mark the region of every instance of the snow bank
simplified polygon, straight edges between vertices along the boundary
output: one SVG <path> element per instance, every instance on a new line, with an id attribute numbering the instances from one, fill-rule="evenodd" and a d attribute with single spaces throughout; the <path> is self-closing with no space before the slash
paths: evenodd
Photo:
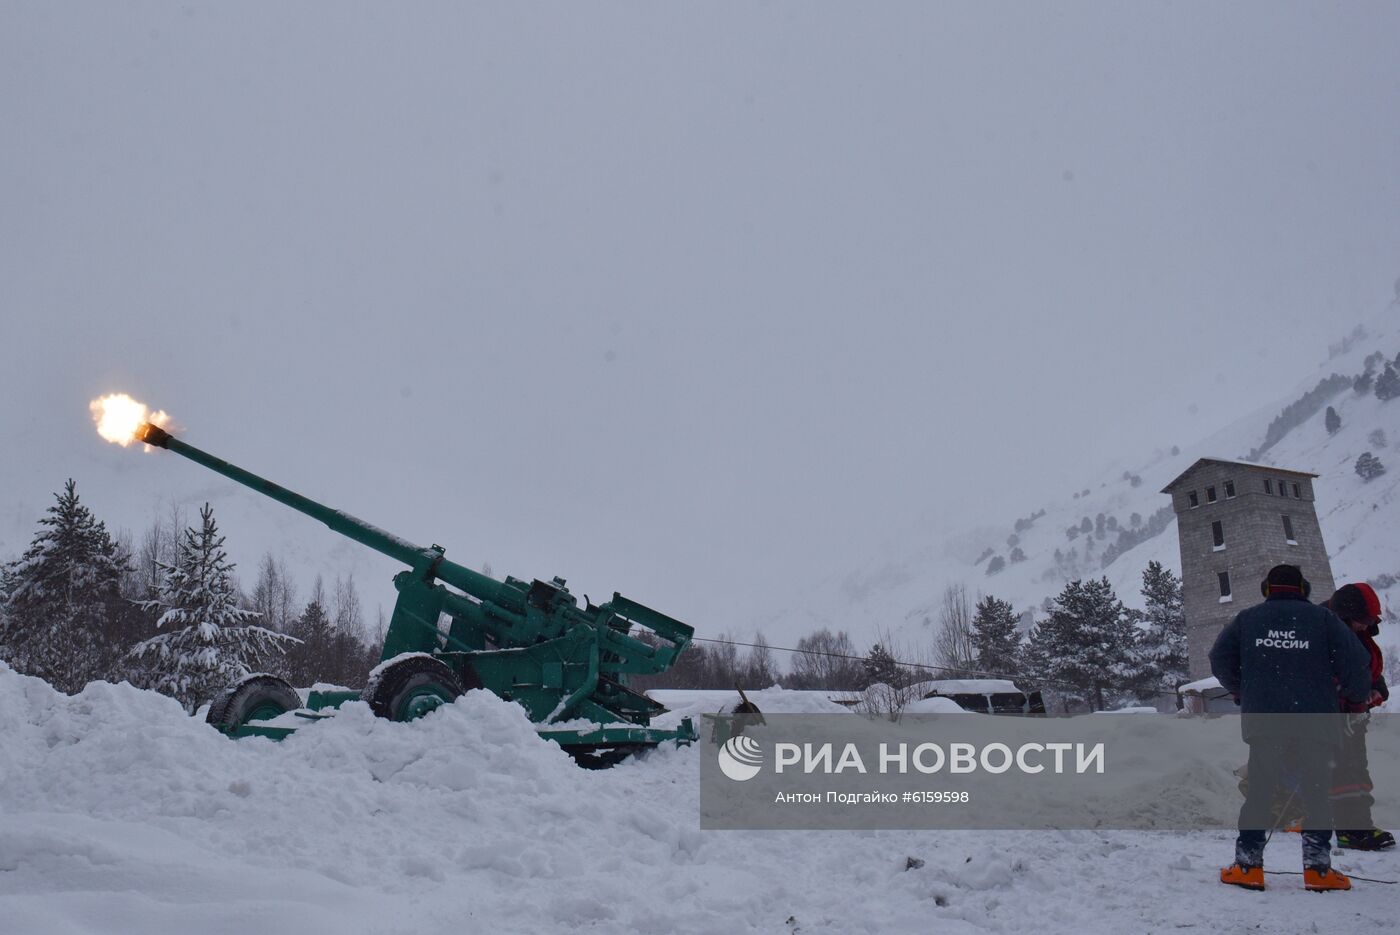
<path id="1" fill-rule="evenodd" d="M 697 774 L 708 745 L 659 750 L 603 773 L 580 770 L 558 747 L 540 739 L 519 708 L 479 691 L 408 725 L 378 720 L 359 702 L 281 742 L 225 739 L 166 698 L 123 685 L 97 683 L 70 697 L 0 665 L 0 932 L 30 935 L 53 933 L 375 935 L 469 931 L 537 933 L 561 931 L 715 933 L 1007 932 L 1076 933 L 1167 930 L 1238 915 L 1249 895 L 1223 891 L 1212 875 L 1229 850 L 1228 836 L 1071 833 L 699 832 Z M 1250 901 L 1251 923 L 1268 932 L 1331 925 L 1334 911 L 1283 880 L 1268 900 Z M 1386 931 L 1393 909 L 1383 887 L 1358 888 L 1346 901 L 1356 925 Z M 1341 866 L 1387 877 L 1386 856 L 1348 856 Z M 754 693 L 764 710 L 808 704 L 800 693 Z M 1178 778 L 1163 777 L 1163 794 L 1180 794 Z"/>
<path id="2" fill-rule="evenodd" d="M 904 706 L 902 710 L 902 714 L 967 714 L 972 713 L 963 708 L 956 702 L 950 698 L 934 696 L 927 698 L 917 699 Z"/>

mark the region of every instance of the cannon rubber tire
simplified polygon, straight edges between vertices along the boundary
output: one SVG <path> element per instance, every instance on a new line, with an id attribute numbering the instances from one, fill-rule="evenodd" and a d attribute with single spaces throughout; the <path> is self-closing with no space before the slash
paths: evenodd
<path id="1" fill-rule="evenodd" d="M 299 709 L 303 706 L 299 696 L 289 683 L 275 675 L 257 674 L 247 677 L 224 691 L 212 702 L 206 717 L 206 722 L 225 731 L 235 730 L 253 720 L 267 720 L 286 712 Z"/>
<path id="2" fill-rule="evenodd" d="M 394 662 L 379 672 L 376 677 L 366 688 L 362 696 L 377 716 L 393 720 L 413 720 L 435 707 L 453 702 L 466 691 L 460 677 L 444 662 L 427 656 L 415 655 Z"/>

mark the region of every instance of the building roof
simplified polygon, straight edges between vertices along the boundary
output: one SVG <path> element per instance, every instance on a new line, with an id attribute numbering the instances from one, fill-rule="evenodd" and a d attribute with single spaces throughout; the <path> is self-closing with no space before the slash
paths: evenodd
<path id="1" fill-rule="evenodd" d="M 1188 476 L 1204 465 L 1215 464 L 1245 468 L 1263 473 L 1282 474 L 1301 477 L 1316 478 L 1318 474 L 1309 472 L 1293 470 L 1269 465 L 1231 459 L 1207 458 L 1200 458 L 1162 489 L 1160 493 L 1169 494 Z"/>

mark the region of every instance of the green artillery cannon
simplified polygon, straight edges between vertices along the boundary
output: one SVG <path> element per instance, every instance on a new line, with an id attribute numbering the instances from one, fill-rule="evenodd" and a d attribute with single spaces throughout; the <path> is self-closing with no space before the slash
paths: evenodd
<path id="1" fill-rule="evenodd" d="M 543 737 L 556 741 L 585 766 L 608 766 L 635 751 L 665 742 L 689 743 L 699 736 L 688 717 L 672 730 L 650 727 L 651 719 L 667 709 L 626 686 L 627 675 L 665 672 L 691 640 L 694 628 L 615 593 L 609 602 L 580 608 L 561 578 L 526 582 L 512 577 L 498 581 L 446 559 L 442 546 L 417 546 L 343 512 L 318 503 L 202 451 L 148 422 L 135 431 L 137 440 L 172 451 L 326 524 L 329 528 L 409 566 L 393 578 L 399 596 L 384 639 L 380 662 L 362 690 L 313 690 L 305 705 L 289 684 L 271 675 L 254 675 L 223 693 L 210 707 L 208 720 L 227 735 L 281 738 L 296 728 L 287 724 L 289 717 L 316 719 L 349 700 L 365 700 L 379 716 L 402 721 L 417 718 L 473 688 L 483 688 L 522 706 Z"/>

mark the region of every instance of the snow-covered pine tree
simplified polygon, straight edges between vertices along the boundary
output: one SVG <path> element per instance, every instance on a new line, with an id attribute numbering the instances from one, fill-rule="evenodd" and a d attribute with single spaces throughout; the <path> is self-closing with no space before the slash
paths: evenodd
<path id="1" fill-rule="evenodd" d="M 1142 595 L 1145 602 L 1143 618 L 1148 627 L 1142 637 L 1145 680 L 1152 689 L 1174 691 L 1178 685 L 1188 680 L 1187 638 L 1183 602 L 1182 582 L 1171 569 L 1151 560 L 1143 573 Z"/>
<path id="2" fill-rule="evenodd" d="M 1382 373 L 1376 378 L 1374 386 L 1374 394 L 1380 400 L 1385 401 L 1400 395 L 1400 376 L 1393 365 L 1387 362 Z"/>
<path id="3" fill-rule="evenodd" d="M 1354 467 L 1356 473 L 1368 482 L 1385 473 L 1385 468 L 1379 458 L 1368 451 L 1359 456 Z"/>
<path id="4" fill-rule="evenodd" d="M 8 566 L 5 605 L 0 621 L 0 651 L 16 670 L 42 678 L 63 692 L 77 692 L 90 680 L 109 676 L 121 649 L 110 636 L 113 622 L 123 610 L 119 587 L 127 562 L 105 527 L 80 500 L 71 478 L 39 521 L 40 529 L 22 556 Z"/>
<path id="5" fill-rule="evenodd" d="M 972 625 L 972 641 L 977 653 L 977 666 L 984 673 L 1014 674 L 1019 666 L 1019 655 L 1022 637 L 1017 628 L 1017 617 L 1010 603 L 988 595 L 977 602 Z"/>
<path id="6" fill-rule="evenodd" d="M 138 670 L 133 679 L 148 687 L 177 698 L 191 713 L 229 685 L 281 658 L 297 641 L 292 637 L 249 623 L 258 613 L 238 607 L 239 597 L 227 556 L 209 503 L 200 510 L 200 528 L 188 527 L 180 541 L 175 565 L 166 565 L 159 596 L 148 605 L 162 612 L 156 626 L 172 629 L 134 646 L 130 655 Z"/>
<path id="7" fill-rule="evenodd" d="M 1339 415 L 1333 406 L 1328 406 L 1325 413 L 1325 429 L 1329 435 L 1335 434 L 1340 428 L 1342 423 Z"/>
<path id="8" fill-rule="evenodd" d="M 1142 663 L 1138 631 L 1129 612 L 1117 598 L 1106 577 L 1099 580 L 1076 580 L 1069 582 L 1056 598 L 1047 618 L 1038 623 L 1030 633 L 1025 657 L 1029 667 L 1069 702 L 1087 704 L 1095 710 L 1104 710 L 1110 695 L 1117 694 L 1140 677 Z"/>

